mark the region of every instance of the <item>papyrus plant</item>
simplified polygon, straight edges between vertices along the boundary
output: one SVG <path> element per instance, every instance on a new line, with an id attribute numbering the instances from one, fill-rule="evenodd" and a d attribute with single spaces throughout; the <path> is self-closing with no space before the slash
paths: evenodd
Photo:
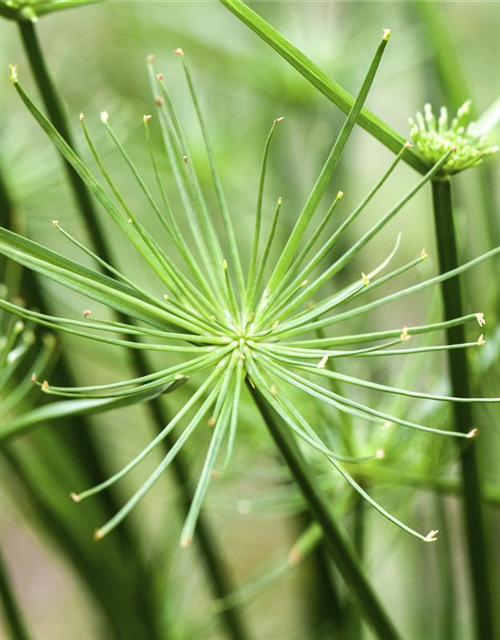
<path id="1" fill-rule="evenodd" d="M 398 388 L 339 373 L 329 365 L 344 358 L 409 357 L 416 353 L 471 347 L 484 344 L 481 336 L 474 342 L 407 348 L 408 338 L 471 322 L 485 323 L 482 313 L 472 313 L 444 322 L 395 328 L 352 335 L 316 335 L 343 321 L 363 317 L 374 310 L 452 278 L 500 252 L 497 248 L 450 272 L 364 303 L 364 296 L 419 265 L 427 256 L 418 250 L 415 260 L 388 270 L 399 243 L 380 265 L 367 265 L 357 280 L 329 295 L 322 292 L 329 283 L 448 162 L 455 150 L 447 151 L 401 200 L 389 208 L 385 214 L 332 262 L 326 259 L 396 168 L 408 147 L 406 143 L 367 196 L 332 230 L 326 231 L 343 195 L 339 193 L 318 223 L 314 217 L 367 95 L 390 34 L 385 31 L 358 97 L 275 265 L 269 260 L 283 202 L 278 199 L 267 236 L 263 232 L 263 196 L 270 143 L 281 118 L 275 119 L 264 148 L 249 266 L 244 269 L 200 105 L 182 50 L 178 49 L 206 146 L 226 237 L 220 239 L 201 189 L 177 114 L 161 74 L 155 75 L 152 58 L 148 59 L 164 150 L 179 191 L 192 237 L 185 236 L 166 193 L 152 141 L 151 115 L 144 116 L 144 127 L 159 195 L 158 201 L 117 137 L 104 111 L 100 118 L 165 232 L 165 239 L 155 239 L 122 196 L 95 147 L 82 114 L 80 120 L 86 140 L 112 196 L 103 187 L 42 114 L 19 83 L 16 69 L 11 67 L 11 78 L 26 107 L 163 285 L 165 295 L 157 297 L 101 259 L 65 230 L 60 220 L 54 220 L 55 228 L 80 250 L 94 258 L 111 275 L 103 275 L 9 231 L 0 230 L 0 251 L 6 256 L 137 321 L 137 325 L 96 319 L 89 313 L 85 320 L 51 317 L 1 300 L 0 305 L 24 318 L 61 331 L 106 344 L 182 356 L 181 362 L 145 376 L 99 385 L 67 388 L 39 380 L 43 392 L 65 398 L 104 399 L 133 398 L 203 373 L 205 379 L 161 433 L 123 469 L 100 485 L 72 495 L 77 502 L 101 492 L 130 472 L 177 427 L 184 426 L 175 443 L 154 472 L 112 519 L 95 531 L 97 540 L 111 532 L 146 494 L 200 425 L 208 423 L 213 433 L 194 498 L 182 532 L 182 546 L 189 545 L 210 479 L 228 465 L 236 439 L 241 395 L 246 383 L 274 414 L 278 414 L 298 441 L 321 453 L 355 490 L 384 516 L 409 533 L 425 541 L 436 540 L 435 531 L 423 535 L 390 514 L 359 486 L 344 466 L 357 461 L 330 448 L 307 421 L 289 389 L 299 390 L 317 403 L 375 425 L 392 424 L 429 433 L 429 437 L 450 436 L 467 440 L 477 433 L 473 426 L 468 433 L 445 431 L 376 409 L 329 388 L 329 381 L 419 399 L 462 402 L 495 402 L 499 399 L 455 398 Z M 174 263 L 164 245 L 168 242 L 177 249 L 183 264 Z"/>

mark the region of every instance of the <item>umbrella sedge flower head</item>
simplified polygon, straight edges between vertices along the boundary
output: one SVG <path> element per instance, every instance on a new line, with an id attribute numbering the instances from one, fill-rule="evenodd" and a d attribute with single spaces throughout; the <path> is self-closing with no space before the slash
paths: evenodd
<path id="1" fill-rule="evenodd" d="M 282 116 L 274 119 L 264 145 L 248 264 L 243 262 L 196 89 L 184 53 L 176 58 L 181 61 L 206 148 L 219 210 L 211 212 L 205 199 L 178 115 L 163 76 L 153 69 L 153 56 L 147 58 L 156 115 L 142 119 L 156 188 L 152 190 L 112 128 L 112 116 L 102 117 L 102 124 L 125 161 L 149 209 L 161 225 L 165 237 L 153 236 L 120 192 L 94 144 L 85 119 L 79 121 L 96 164 L 110 191 L 105 189 L 34 104 L 16 78 L 14 84 L 28 110 L 156 276 L 162 293 L 153 294 L 97 255 L 66 231 L 61 220 L 53 229 L 94 260 L 101 270 L 92 270 L 13 233 L 0 228 L 0 252 L 126 316 L 126 320 L 109 322 L 86 312 L 84 319 L 63 319 L 17 308 L 19 316 L 103 344 L 164 353 L 166 366 L 145 376 L 98 385 L 68 388 L 47 384 L 46 393 L 71 398 L 133 398 L 195 376 L 201 380 L 188 400 L 163 430 L 121 470 L 98 486 L 71 495 L 77 503 L 105 490 L 134 469 L 174 430 L 178 438 L 148 479 L 112 519 L 98 528 L 94 538 L 100 539 L 112 532 L 167 469 L 180 449 L 197 431 L 209 429 L 210 442 L 180 542 L 183 548 L 190 543 L 210 481 L 226 471 L 236 442 L 242 393 L 252 392 L 278 415 L 296 439 L 322 456 L 375 509 L 405 531 L 425 541 L 432 539 L 397 520 L 360 487 L 343 465 L 359 462 L 354 452 L 332 450 L 307 420 L 297 397 L 310 398 L 335 414 L 345 414 L 379 428 L 386 423 L 447 438 L 467 438 L 467 434 L 439 429 L 384 412 L 351 398 L 349 388 L 361 387 L 386 394 L 436 401 L 470 401 L 392 387 L 338 372 L 345 358 L 410 357 L 414 354 L 448 348 L 444 345 L 431 347 L 414 345 L 419 336 L 477 320 L 476 312 L 450 321 L 415 326 L 408 317 L 403 326 L 355 334 L 339 332 L 334 325 L 364 316 L 378 308 L 432 286 L 474 266 L 499 251 L 490 252 L 451 272 L 389 294 L 369 295 L 420 265 L 427 255 L 416 251 L 415 259 L 393 267 L 401 237 L 381 264 L 371 264 L 369 256 L 360 252 L 448 162 L 454 153 L 448 149 L 422 178 L 372 226 L 332 262 L 327 259 L 398 166 L 409 145 L 403 147 L 364 199 L 333 226 L 343 193 L 339 192 L 317 221 L 319 207 L 370 87 L 388 39 L 385 31 L 354 105 L 284 246 L 275 247 L 283 200 L 277 197 L 269 223 L 263 213 L 267 164 L 276 132 L 284 127 Z M 184 211 L 173 208 L 160 173 L 156 145 L 151 144 L 156 123 Z M 332 287 L 335 276 L 360 256 L 364 261 L 353 270 L 357 275 L 349 285 Z M 180 365 L 168 363 L 168 354 L 183 355 Z M 180 260 L 174 263 L 165 245 L 175 247 Z M 215 216 L 222 218 L 224 235 L 216 233 Z M 375 464 L 382 458 L 378 446 L 369 458 Z M 453 348 L 478 347 L 477 340 Z M 187 225 L 179 225 L 179 215 L 186 215 Z"/>
<path id="2" fill-rule="evenodd" d="M 417 112 L 415 119 L 409 118 L 410 132 L 413 143 L 420 154 L 429 164 L 434 164 L 448 151 L 453 150 L 453 154 L 449 158 L 442 169 L 443 173 L 451 174 L 476 166 L 482 162 L 484 157 L 498 152 L 499 146 L 488 146 L 486 135 L 482 134 L 477 123 L 471 121 L 471 101 L 467 100 L 459 109 L 450 124 L 446 107 L 441 107 L 438 118 L 434 113 L 431 104 L 424 105 L 424 112 Z"/>

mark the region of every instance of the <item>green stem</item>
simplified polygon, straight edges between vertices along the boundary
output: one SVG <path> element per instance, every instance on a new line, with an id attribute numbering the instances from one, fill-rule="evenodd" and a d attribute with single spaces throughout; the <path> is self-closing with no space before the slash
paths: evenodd
<path id="1" fill-rule="evenodd" d="M 35 80 L 52 123 L 70 146 L 74 148 L 72 139 L 62 103 L 58 95 L 47 68 L 44 55 L 37 36 L 35 23 L 28 21 L 18 23 L 18 24 L 25 51 Z M 66 170 L 69 183 L 76 202 L 84 217 L 86 225 L 94 245 L 101 257 L 105 257 L 105 243 L 96 212 L 88 191 L 76 172 L 68 162 L 64 161 L 64 165 Z"/>
<path id="2" fill-rule="evenodd" d="M 49 74 L 42 49 L 39 42 L 34 24 L 30 22 L 21 22 L 19 27 L 27 56 L 35 79 L 51 121 L 70 146 L 74 147 L 60 98 Z M 198 534 L 196 538 L 215 597 L 220 600 L 234 591 L 223 559 L 223 555 L 207 522 L 200 516 L 198 523 Z M 103 260 L 113 265 L 114 262 L 88 191 L 73 168 L 65 162 L 69 180 L 76 201 L 84 218 L 93 247 Z M 182 503 L 187 514 L 192 498 L 191 485 L 188 472 L 181 455 L 177 455 L 172 465 L 172 470 L 180 491 Z M 223 617 L 229 637 L 233 640 L 244 640 L 248 637 L 238 608 L 232 608 L 221 613 Z M 169 421 L 159 399 L 150 402 L 148 406 L 159 432 Z M 132 363 L 136 376 L 143 376 L 150 372 L 147 360 L 144 354 L 137 350 L 131 350 Z M 174 442 L 171 436 L 165 439 L 166 448 L 170 448 Z M 128 317 L 118 314 L 119 321 L 130 324 Z"/>
<path id="3" fill-rule="evenodd" d="M 494 640 L 494 617 L 490 586 L 489 566 L 479 467 L 477 445 L 471 442 L 461 448 L 460 453 L 461 472 L 463 481 L 463 493 L 465 526 L 475 609 L 475 618 L 476 632 L 478 640 Z M 444 273 L 458 267 L 457 241 L 453 211 L 450 180 L 446 179 L 432 182 L 434 218 L 438 251 L 440 272 Z M 465 350 L 451 350 L 447 352 L 449 371 L 453 395 L 467 397 L 471 394 L 469 368 Z M 445 318 L 450 319 L 461 314 L 463 309 L 461 288 L 459 278 L 453 278 L 442 283 L 442 290 Z M 471 404 L 453 404 L 456 431 L 467 432 L 474 426 Z M 465 331 L 463 325 L 447 329 L 447 339 L 450 344 L 465 340 Z"/>
<path id="4" fill-rule="evenodd" d="M 312 514 L 323 530 L 326 544 L 329 553 L 346 583 L 358 599 L 368 622 L 381 640 L 397 640 L 400 636 L 389 619 L 358 561 L 355 553 L 333 516 L 324 494 L 316 484 L 299 449 L 292 436 L 260 394 L 247 380 L 247 385 L 276 444 L 281 452 L 290 471 L 297 483 L 305 499 Z"/>
<path id="5" fill-rule="evenodd" d="M 219 0 L 222 4 L 275 50 L 307 80 L 346 114 L 350 111 L 354 103 L 354 97 L 326 74 L 309 58 L 241 0 Z M 406 140 L 387 124 L 366 108 L 363 108 L 357 118 L 358 124 L 393 152 L 398 154 Z M 425 162 L 414 150 L 410 149 L 404 156 L 404 161 L 418 171 L 423 174 L 430 168 Z"/>
<path id="6" fill-rule="evenodd" d="M 29 640 L 29 635 L 22 614 L 9 578 L 7 568 L 4 561 L 2 553 L 0 549 L 0 600 L 4 614 L 4 618 L 6 627 L 10 632 L 12 640 Z"/>
<path id="7" fill-rule="evenodd" d="M 440 637 L 443 640 L 453 640 L 457 636 L 456 613 L 456 605 L 457 597 L 455 568 L 453 560 L 450 519 L 447 513 L 447 506 L 445 498 L 436 494 L 434 498 L 438 520 L 440 524 L 440 535 L 441 551 L 437 555 L 439 588 L 441 600 L 440 611 L 441 620 L 439 621 Z"/>
<path id="8" fill-rule="evenodd" d="M 352 527 L 352 539 L 355 550 L 361 564 L 365 563 L 366 514 L 367 502 L 358 494 L 354 492 L 353 499 L 353 511 L 352 516 L 353 520 Z M 356 602 L 348 601 L 346 608 L 346 615 L 348 628 L 346 638 L 355 638 L 358 640 L 362 640 L 363 634 L 362 620 L 359 614 L 359 609 Z M 366 484 L 363 489 L 367 490 Z"/>
<path id="9" fill-rule="evenodd" d="M 444 7 L 422 0 L 417 0 L 410 9 L 416 10 L 423 24 L 428 42 L 433 55 L 432 60 L 436 82 L 450 106 L 457 110 L 469 98 L 473 96 L 460 53 L 447 23 Z M 481 205 L 477 208 L 482 215 L 486 233 L 492 246 L 498 246 L 500 242 L 500 222 L 498 221 L 494 171 L 491 165 L 485 162 L 474 174 L 477 184 Z M 473 108 L 473 116 L 477 119 L 478 113 Z"/>
<path id="10" fill-rule="evenodd" d="M 324 540 L 320 540 L 308 557 L 307 565 L 310 571 L 310 578 L 301 583 L 303 597 L 308 603 L 307 619 L 310 630 L 311 639 L 322 640 L 327 637 L 333 640 L 340 640 L 343 628 L 345 617 L 341 595 L 335 579 L 334 567 Z M 298 521 L 301 531 L 307 530 L 316 523 L 308 510 L 298 514 Z"/>

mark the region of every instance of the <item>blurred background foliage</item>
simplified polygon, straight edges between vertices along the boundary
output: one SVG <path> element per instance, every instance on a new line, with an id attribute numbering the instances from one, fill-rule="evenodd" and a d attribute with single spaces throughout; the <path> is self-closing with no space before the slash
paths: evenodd
<path id="1" fill-rule="evenodd" d="M 119 493 L 76 507 L 67 494 L 84 489 L 103 472 L 120 468 L 149 440 L 151 429 L 142 405 L 88 419 L 84 435 L 69 420 L 43 428 L 3 449 L 0 468 L 0 534 L 3 552 L 34 638 L 84 640 L 103 638 L 225 638 L 217 612 L 241 600 L 249 638 L 284 640 L 338 637 L 347 640 L 371 637 L 334 570 L 319 550 L 297 568 L 287 561 L 289 549 L 308 524 L 303 505 L 251 403 L 245 409 L 230 473 L 212 485 L 206 512 L 239 590 L 230 602 L 214 604 L 196 547 L 181 551 L 177 545 L 181 520 L 172 479 L 166 476 L 132 515 L 128 524 L 99 545 L 92 542 L 92 530 L 153 466 L 155 459 L 122 483 Z M 37 28 L 55 82 L 62 94 L 77 144 L 87 160 L 77 118 L 82 111 L 130 204 L 147 219 L 149 212 L 100 126 L 99 113 L 104 108 L 141 169 L 151 179 L 141 117 L 153 110 L 146 72 L 145 56 L 152 54 L 178 104 L 200 176 L 211 197 L 209 168 L 175 49 L 183 47 L 197 81 L 239 239 L 250 235 L 261 152 L 272 119 L 285 115 L 271 158 L 266 193 L 268 223 L 276 197 L 284 197 L 281 236 L 285 240 L 344 119 L 338 110 L 217 2 L 123 2 L 115 0 L 43 17 Z M 390 26 L 393 35 L 367 105 L 404 136 L 409 135 L 407 119 L 427 102 L 455 109 L 469 96 L 478 115 L 499 96 L 500 12 L 496 3 L 448 2 L 302 2 L 254 2 L 250 4 L 347 90 L 356 94 L 381 29 Z M 357 448 L 364 453 L 384 444 L 388 458 L 362 479 L 384 505 L 422 529 L 441 528 L 442 536 L 438 545 L 422 545 L 359 504 L 340 478 L 312 456 L 311 463 L 323 479 L 334 509 L 355 540 L 374 585 L 405 638 L 471 639 L 471 620 L 455 469 L 455 450 L 450 442 L 419 434 L 372 432 L 356 427 Z M 7 78 L 7 64 L 17 62 L 23 83 L 36 94 L 15 23 L 0 21 L 0 169 L 16 227 L 41 243 L 86 262 L 52 227 L 54 217 L 80 239 L 86 238 L 58 157 L 21 104 Z M 500 243 L 499 161 L 495 158 L 454 180 L 462 262 Z M 400 263 L 416 257 L 424 245 L 431 259 L 404 279 L 409 285 L 436 271 L 430 190 L 425 188 L 390 224 L 343 278 L 354 277 L 384 259 L 401 231 Z M 464 278 L 466 312 L 484 311 L 488 322 L 485 349 L 472 354 L 477 395 L 499 395 L 498 281 L 493 264 L 486 263 Z M 339 216 L 351 210 L 369 190 L 393 155 L 359 128 L 351 138 L 330 192 L 345 191 Z M 445 363 L 441 355 L 426 355 L 417 360 L 368 360 L 362 366 L 374 380 L 446 392 Z M 119 379 L 128 362 L 125 352 L 66 337 L 64 343 L 65 360 L 81 385 Z M 500 498 L 498 409 L 486 406 L 477 411 L 490 537 L 498 539 Z M 370 329 L 421 324 L 441 317 L 439 297 L 434 291 L 375 312 Z M 349 242 L 381 216 L 415 181 L 415 173 L 404 165 L 349 232 Z M 88 302 L 50 282 L 28 279 L 19 294 L 36 297 L 40 287 L 53 312 L 79 318 Z M 448 409 L 429 402 L 398 401 L 397 410 L 439 427 L 448 425 Z M 116 261 L 144 284 L 149 276 L 105 218 Z M 188 447 L 188 463 L 198 474 L 207 441 L 201 436 Z M 344 628 L 335 628 L 330 588 L 338 595 Z M 325 428 L 335 429 L 337 416 L 316 414 L 312 405 L 307 410 Z M 170 407 L 180 406 L 189 388 L 164 399 Z M 372 393 L 369 402 L 387 411 L 396 409 Z M 493 576 L 499 570 L 499 545 L 491 558 Z M 106 314 L 95 304 L 95 315 Z"/>

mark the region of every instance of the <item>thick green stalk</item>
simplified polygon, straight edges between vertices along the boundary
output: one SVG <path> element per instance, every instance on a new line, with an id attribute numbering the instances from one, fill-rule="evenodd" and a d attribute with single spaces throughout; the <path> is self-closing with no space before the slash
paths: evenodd
<path id="1" fill-rule="evenodd" d="M 345 113 L 349 112 L 355 102 L 353 96 L 321 70 L 318 66 L 288 40 L 276 29 L 268 23 L 241 0 L 218 0 L 261 38 L 274 49 L 316 88 Z M 366 108 L 362 108 L 357 120 L 360 126 L 395 153 L 399 153 L 406 140 L 387 124 Z M 410 149 L 404 158 L 407 163 L 421 173 L 425 173 L 429 167 L 414 150 Z"/>
<path id="2" fill-rule="evenodd" d="M 358 600 L 368 622 L 381 640 L 396 640 L 400 637 L 377 597 L 357 559 L 355 552 L 336 522 L 322 490 L 317 485 L 293 437 L 260 394 L 247 380 L 248 387 L 275 442 L 281 452 L 290 471 L 297 483 L 313 516 L 322 528 L 327 549 L 346 583 Z"/>
<path id="3" fill-rule="evenodd" d="M 440 604 L 439 637 L 443 640 L 454 640 L 457 635 L 457 609 L 456 605 L 457 597 L 457 591 L 456 586 L 457 582 L 453 556 L 452 528 L 450 520 L 447 513 L 447 507 L 446 500 L 441 496 L 436 494 L 433 496 L 436 507 L 436 514 L 438 518 L 440 533 L 439 539 L 441 548 L 437 556 L 437 564 L 438 578 L 440 586 L 439 590 L 441 599 Z"/>
<path id="4" fill-rule="evenodd" d="M 308 604 L 306 615 L 306 621 L 310 629 L 311 640 L 322 640 L 326 637 L 336 640 L 342 640 L 342 628 L 345 618 L 340 590 L 336 580 L 335 569 L 324 541 L 320 540 L 308 557 L 307 562 L 309 573 L 306 580 L 300 583 L 302 596 Z M 315 521 L 310 512 L 308 510 L 297 513 L 297 522 L 301 532 L 307 531 L 311 527 L 316 526 Z"/>
<path id="5" fill-rule="evenodd" d="M 473 441 L 465 445 L 461 445 L 460 460 L 463 485 L 464 514 L 470 569 L 472 579 L 476 632 L 478 640 L 494 640 L 494 614 L 490 584 L 488 550 L 485 527 L 477 446 Z M 455 229 L 450 180 L 446 178 L 432 182 L 434 216 L 440 272 L 444 273 L 458 267 L 457 239 Z M 467 397 L 471 396 L 469 367 L 465 350 L 450 350 L 447 354 L 453 396 Z M 458 277 L 443 282 L 442 289 L 445 318 L 450 319 L 462 314 L 463 307 L 460 281 Z M 474 425 L 471 405 L 454 403 L 453 407 L 456 431 L 469 432 Z M 465 341 L 465 331 L 463 325 L 447 329 L 447 339 L 450 344 Z"/>
<path id="6" fill-rule="evenodd" d="M 72 142 L 60 98 L 50 77 L 34 24 L 29 22 L 21 22 L 19 26 L 23 42 L 28 59 L 51 121 L 70 146 L 74 146 Z M 198 534 L 196 538 L 214 594 L 218 599 L 223 598 L 234 590 L 225 567 L 222 551 L 218 547 L 214 535 L 201 515 L 198 524 Z M 76 200 L 82 213 L 94 248 L 101 258 L 110 264 L 114 262 L 87 189 L 71 166 L 66 162 L 68 177 Z M 184 509 L 187 514 L 192 498 L 192 491 L 186 466 L 181 456 L 177 455 L 172 464 L 173 473 L 179 488 Z M 229 636 L 234 640 L 245 640 L 247 636 L 238 608 L 234 608 L 221 612 Z M 158 431 L 162 430 L 169 421 L 160 399 L 155 399 L 147 405 Z M 140 350 L 129 350 L 136 376 L 143 376 L 150 372 L 147 359 Z M 168 449 L 175 441 L 171 435 L 164 440 Z M 120 314 L 119 321 L 129 323 L 128 318 Z"/>
<path id="7" fill-rule="evenodd" d="M 424 0 L 418 0 L 411 9 L 416 9 L 425 28 L 425 33 L 433 56 L 432 61 L 437 84 L 444 95 L 445 99 L 454 110 L 458 110 L 466 101 L 473 96 L 464 68 L 460 53 L 455 43 L 445 15 L 446 8 Z M 476 178 L 481 205 L 478 209 L 482 216 L 486 234 L 490 241 L 490 246 L 498 246 L 500 242 L 500 222 L 497 214 L 498 210 L 493 167 L 485 162 L 474 174 Z"/>
<path id="8" fill-rule="evenodd" d="M 4 621 L 5 627 L 10 633 L 12 640 L 29 640 L 29 635 L 18 603 L 8 573 L 1 550 L 0 551 L 0 600 L 4 614 Z"/>

